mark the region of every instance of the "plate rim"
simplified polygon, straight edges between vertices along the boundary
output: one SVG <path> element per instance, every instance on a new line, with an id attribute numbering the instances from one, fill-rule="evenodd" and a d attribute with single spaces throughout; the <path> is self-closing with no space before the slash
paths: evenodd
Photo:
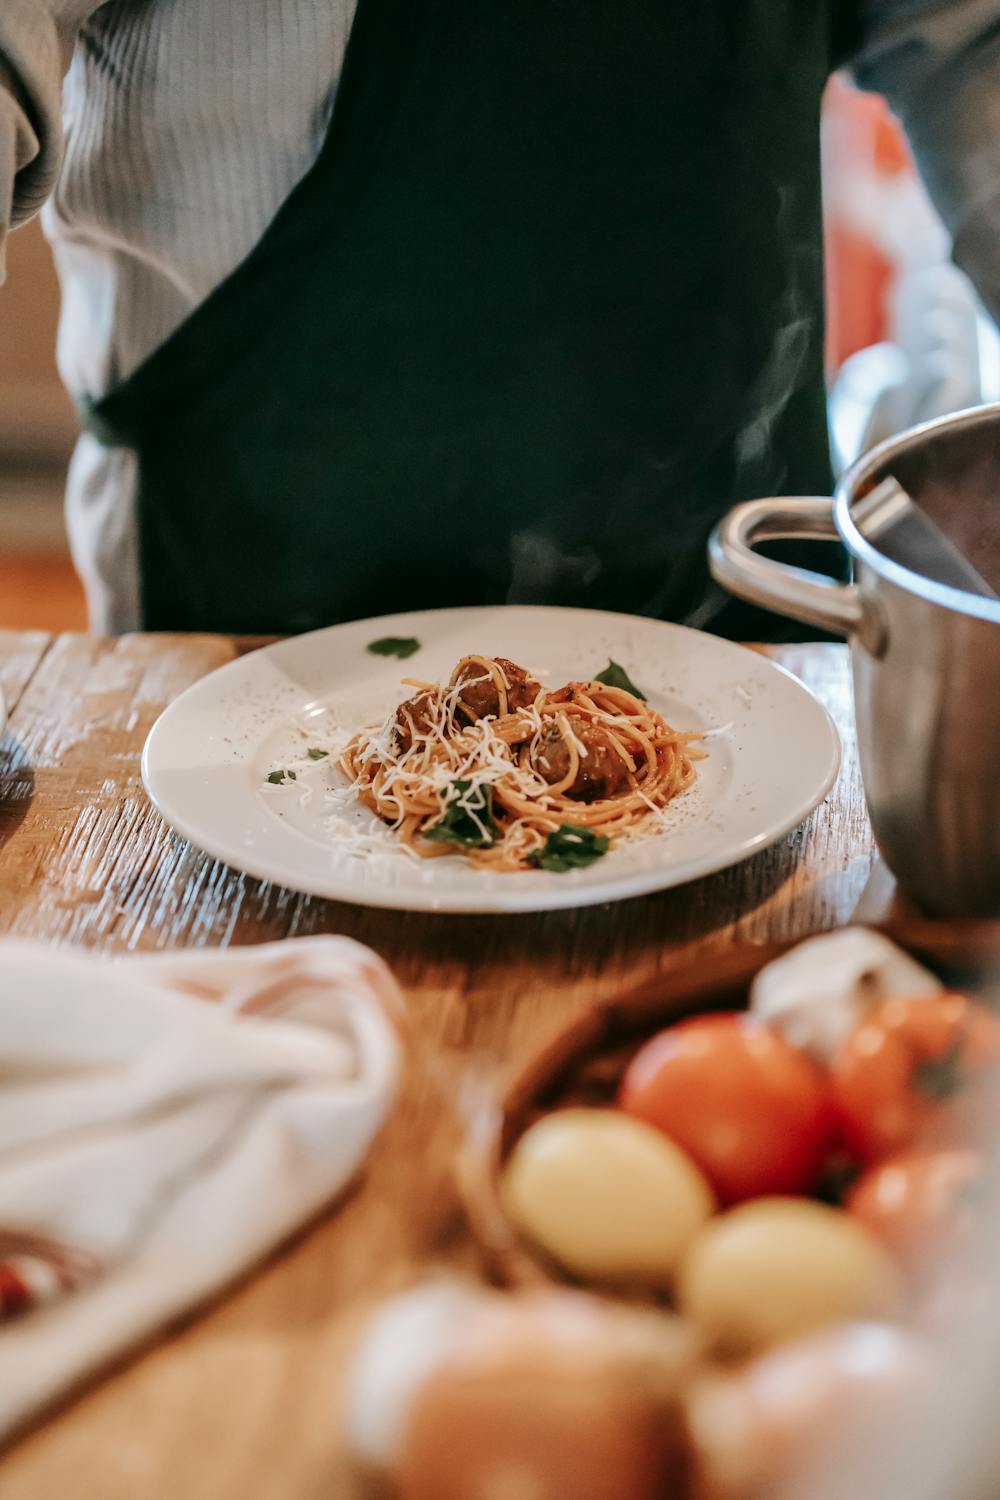
<path id="1" fill-rule="evenodd" d="M 141 780 L 148 799 L 169 828 L 207 856 L 248 877 L 301 894 L 353 906 L 436 915 L 499 916 L 527 915 L 616 903 L 683 886 L 741 864 L 799 827 L 826 797 L 836 781 L 843 763 L 843 744 L 832 714 L 806 684 L 786 667 L 750 646 L 670 621 L 592 608 L 527 604 L 467 606 L 408 611 L 343 622 L 267 642 L 224 663 L 190 684 L 160 712 L 146 736 L 140 759 Z M 713 642 L 715 647 L 735 653 L 748 652 L 768 670 L 786 679 L 821 716 L 829 738 L 829 757 L 824 776 L 813 793 L 782 818 L 742 843 L 738 852 L 724 850 L 703 860 L 682 862 L 671 867 L 658 866 L 618 879 L 613 888 L 598 884 L 530 892 L 492 890 L 477 897 L 475 885 L 463 893 L 436 894 L 432 885 L 421 891 L 394 887 L 366 890 L 341 879 L 326 886 L 321 879 L 296 880 L 288 870 L 279 877 L 256 860 L 253 849 L 238 852 L 197 830 L 187 816 L 155 791 L 150 756 L 165 723 L 191 697 L 200 695 L 214 678 L 232 671 L 259 655 L 278 656 L 289 647 L 344 628 L 438 618 L 475 611 L 492 612 L 505 609 L 560 616 L 586 614 L 612 621 L 662 628 Z"/>

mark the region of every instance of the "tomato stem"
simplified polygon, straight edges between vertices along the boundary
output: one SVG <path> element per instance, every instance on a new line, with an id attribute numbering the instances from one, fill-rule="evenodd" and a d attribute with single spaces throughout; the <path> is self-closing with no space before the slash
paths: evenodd
<path id="1" fill-rule="evenodd" d="M 940 1057 L 922 1060 L 915 1065 L 911 1079 L 916 1090 L 928 1097 L 941 1099 L 954 1096 L 964 1087 L 968 1079 L 968 1073 L 961 1065 L 962 1054 L 970 1032 L 970 1018 L 967 1007 L 963 1013 L 949 1046 Z"/>

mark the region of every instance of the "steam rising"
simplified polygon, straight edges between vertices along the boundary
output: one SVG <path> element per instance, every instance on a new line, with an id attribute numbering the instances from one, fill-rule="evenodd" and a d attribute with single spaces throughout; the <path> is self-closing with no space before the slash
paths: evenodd
<path id="1" fill-rule="evenodd" d="M 749 470 L 757 486 L 779 490 L 787 472 L 787 465 L 782 456 L 774 451 L 774 430 L 801 382 L 816 323 L 815 315 L 802 291 L 802 268 L 814 255 L 813 247 L 795 244 L 792 211 L 794 188 L 779 186 L 776 234 L 779 245 L 789 247 L 788 273 L 770 351 L 748 393 L 749 420 L 735 435 L 735 452 L 740 475 Z M 738 484 L 737 488 L 742 496 L 745 486 Z"/>
<path id="2" fill-rule="evenodd" d="M 767 353 L 742 394 L 739 414 L 729 409 L 723 423 L 706 420 L 698 437 L 692 431 L 664 450 L 635 454 L 633 470 L 622 478 L 607 497 L 609 516 L 627 517 L 636 534 L 646 531 L 652 541 L 650 551 L 636 560 L 636 573 L 662 556 L 660 579 L 652 592 L 629 599 L 628 608 L 642 614 L 671 614 L 691 572 L 705 573 L 703 594 L 684 620 L 697 628 L 710 628 L 730 597 L 707 578 L 703 551 L 709 529 L 730 502 L 783 489 L 789 470 L 778 427 L 805 378 L 820 319 L 807 291 L 815 282 L 817 247 L 796 237 L 795 188 L 776 184 L 775 241 L 785 258 L 784 284 L 778 302 L 770 309 L 774 330 Z M 509 544 L 510 579 L 506 604 L 550 603 L 587 590 L 608 570 L 609 559 L 601 555 L 601 542 L 564 544 L 576 503 L 572 500 L 512 535 Z M 576 496 L 582 514 L 590 514 L 592 496 Z M 729 472 L 728 493 L 719 493 L 721 472 Z M 664 359 L 683 358 L 683 351 L 665 349 Z M 674 430 L 668 411 L 664 413 L 664 431 Z"/>
<path id="3" fill-rule="evenodd" d="M 592 584 L 601 573 L 601 561 L 595 552 L 587 551 L 574 555 L 561 548 L 554 538 L 540 529 L 532 528 L 513 533 L 510 544 L 511 580 L 506 600 L 507 604 L 550 603 L 555 590 L 563 588 L 568 584 L 583 589 Z"/>

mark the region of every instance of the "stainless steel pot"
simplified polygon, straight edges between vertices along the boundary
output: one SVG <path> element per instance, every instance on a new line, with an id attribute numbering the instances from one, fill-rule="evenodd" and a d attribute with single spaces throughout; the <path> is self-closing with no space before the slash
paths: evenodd
<path id="1" fill-rule="evenodd" d="M 721 522 L 710 541 L 710 565 L 716 580 L 743 599 L 850 638 L 860 759 L 872 824 L 880 850 L 903 890 L 932 915 L 1000 915 L 1000 601 L 989 589 L 1000 589 L 1000 405 L 977 408 L 915 428 L 870 452 L 845 475 L 833 498 L 766 498 L 738 506 Z M 892 477 L 947 539 L 939 565 L 931 555 L 923 572 L 901 563 L 889 544 L 865 535 L 865 507 L 875 488 Z M 753 547 L 768 540 L 807 537 L 842 541 L 853 562 L 853 583 L 844 585 L 763 557 Z M 955 587 L 946 554 L 964 556 L 985 582 L 981 593 Z"/>

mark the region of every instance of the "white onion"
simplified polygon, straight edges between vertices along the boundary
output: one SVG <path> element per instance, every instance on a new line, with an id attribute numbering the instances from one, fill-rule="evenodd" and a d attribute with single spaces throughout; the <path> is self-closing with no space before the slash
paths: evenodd
<path id="1" fill-rule="evenodd" d="M 763 1021 L 781 1032 L 789 1042 L 826 1063 L 873 1007 L 886 998 L 931 996 L 943 990 L 939 980 L 884 936 L 859 926 L 810 938 L 760 971 L 750 989 L 750 1009 Z"/>
<path id="2" fill-rule="evenodd" d="M 364 1331 L 351 1375 L 345 1418 L 345 1434 L 350 1451 L 362 1465 L 383 1473 L 392 1467 L 414 1395 L 434 1368 L 445 1358 L 472 1308 L 494 1297 L 461 1280 L 443 1278 L 390 1299 L 378 1309 Z"/>

